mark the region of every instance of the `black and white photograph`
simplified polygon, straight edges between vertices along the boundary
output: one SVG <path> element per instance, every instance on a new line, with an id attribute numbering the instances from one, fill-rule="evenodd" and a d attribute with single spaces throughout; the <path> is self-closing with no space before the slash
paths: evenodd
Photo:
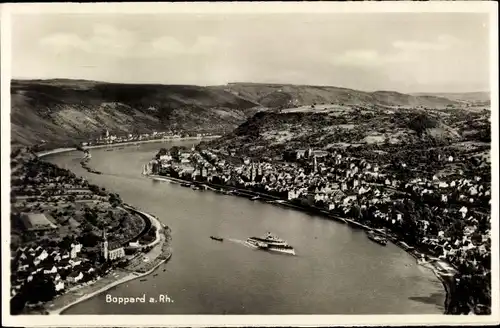
<path id="1" fill-rule="evenodd" d="M 272 314 L 277 325 L 319 324 L 360 323 L 498 323 L 498 33 L 497 4 L 488 2 L 446 3 L 391 3 L 383 1 L 365 6 L 359 3 L 299 4 L 176 3 L 122 4 L 2 4 L 2 108 L 2 308 L 10 326 L 99 324 L 124 325 L 208 325 L 212 322 L 240 325 L 268 323 Z"/>

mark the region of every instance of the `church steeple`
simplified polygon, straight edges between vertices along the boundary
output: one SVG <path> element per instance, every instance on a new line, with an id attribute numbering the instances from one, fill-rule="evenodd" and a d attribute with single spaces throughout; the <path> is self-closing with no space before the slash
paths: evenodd
<path id="1" fill-rule="evenodd" d="M 108 243 L 106 229 L 104 229 L 103 232 L 103 247 L 102 252 L 103 250 L 103 256 L 106 261 L 108 260 L 108 252 L 109 254 L 108 247 Z"/>

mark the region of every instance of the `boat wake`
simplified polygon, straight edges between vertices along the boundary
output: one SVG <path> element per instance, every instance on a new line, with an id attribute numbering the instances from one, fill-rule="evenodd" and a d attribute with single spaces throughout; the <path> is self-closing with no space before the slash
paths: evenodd
<path id="1" fill-rule="evenodd" d="M 247 241 L 237 239 L 229 238 L 227 240 L 234 243 L 243 245 L 244 246 L 250 248 L 255 248 L 251 246 L 246 242 Z"/>

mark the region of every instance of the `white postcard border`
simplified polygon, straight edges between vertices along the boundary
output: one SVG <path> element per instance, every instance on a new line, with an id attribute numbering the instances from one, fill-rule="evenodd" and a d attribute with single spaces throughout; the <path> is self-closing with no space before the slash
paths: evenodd
<path id="1" fill-rule="evenodd" d="M 1 18 L 1 109 L 1 156 L 2 191 L 1 195 L 2 221 L 2 325 L 7 326 L 64 326 L 68 327 L 107 326 L 266 326 L 305 326 L 364 325 L 368 326 L 381 325 L 421 325 L 425 324 L 442 325 L 485 325 L 499 322 L 499 263 L 498 160 L 498 3 L 489 1 L 415 2 L 404 1 L 398 2 L 334 2 L 207 3 L 88 3 L 2 4 L 0 8 Z M 477 12 L 490 14 L 491 108 L 492 133 L 491 150 L 492 172 L 492 273 L 492 316 L 401 315 L 157 315 L 79 315 L 11 316 L 9 311 L 10 259 L 9 249 L 10 237 L 9 205 L 10 181 L 10 65 L 11 61 L 10 44 L 10 18 L 12 14 L 53 14 L 70 12 L 91 14 L 102 13 L 144 14 L 149 13 L 201 13 L 205 14 L 216 13 L 236 14 L 241 13 L 319 13 L 346 12 L 366 13 L 389 12 L 460 12 L 464 13 Z"/>

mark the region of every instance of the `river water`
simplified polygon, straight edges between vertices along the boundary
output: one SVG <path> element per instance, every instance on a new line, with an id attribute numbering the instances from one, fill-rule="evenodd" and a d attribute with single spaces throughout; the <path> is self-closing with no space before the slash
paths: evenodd
<path id="1" fill-rule="evenodd" d="M 146 281 L 134 280 L 67 309 L 66 314 L 442 314 L 445 297 L 444 287 L 431 271 L 415 264 L 414 258 L 390 242 L 385 248 L 370 241 L 363 231 L 353 229 L 344 224 L 296 211 L 242 198 L 205 191 L 196 191 L 166 182 L 155 181 L 141 176 L 142 165 L 151 159 L 159 148 L 192 143 L 180 141 L 166 144 L 155 143 L 112 150 L 93 149 L 90 165 L 103 175 L 88 174 L 78 163 L 83 153 L 73 152 L 49 155 L 45 159 L 86 178 L 91 182 L 119 194 L 124 201 L 156 216 L 172 229 L 172 259 Z M 249 248 L 242 243 L 249 236 L 261 235 L 270 230 L 296 247 L 297 256 L 274 254 Z M 106 293 L 116 297 L 137 297 L 146 294 L 147 298 L 166 294 L 174 302 L 166 303 L 138 303 L 125 305 L 106 302 Z M 210 234 L 224 237 L 223 243 L 209 239 Z"/>

